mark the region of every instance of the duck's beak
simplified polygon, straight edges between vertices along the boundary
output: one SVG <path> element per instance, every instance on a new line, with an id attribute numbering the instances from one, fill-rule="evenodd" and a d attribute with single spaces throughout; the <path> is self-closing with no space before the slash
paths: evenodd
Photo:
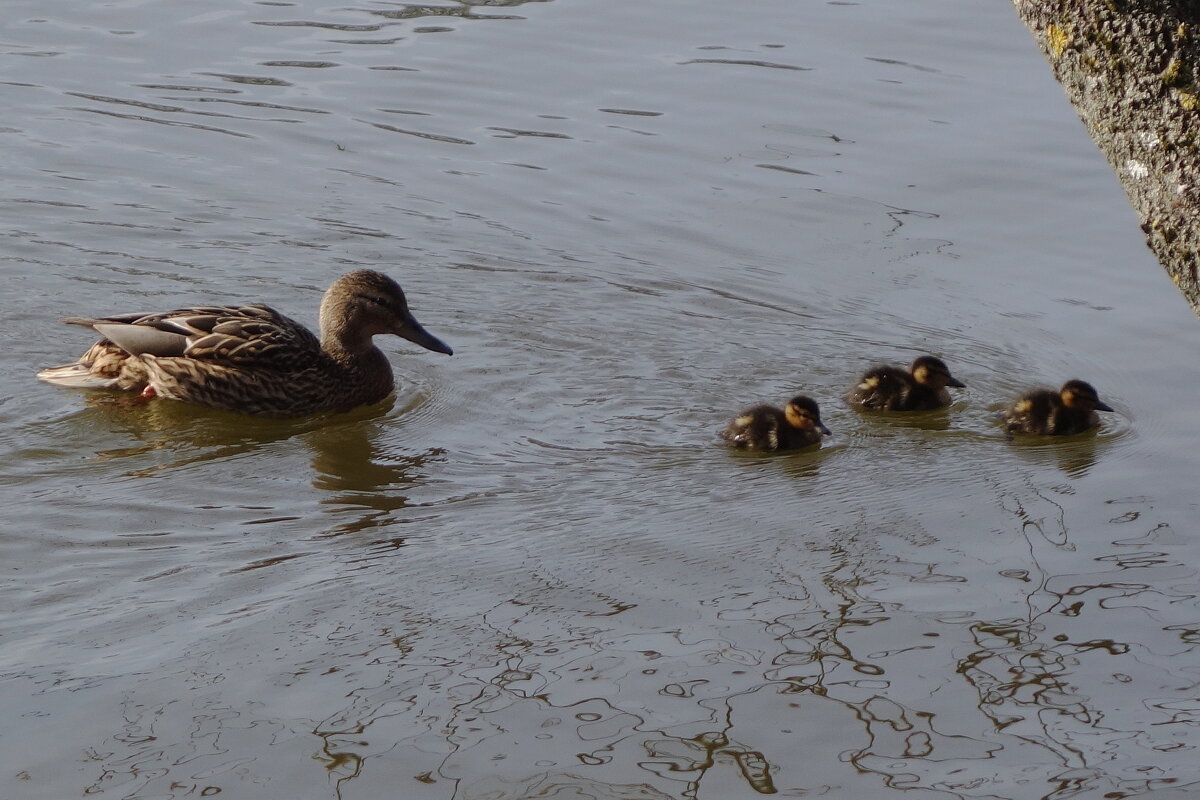
<path id="1" fill-rule="evenodd" d="M 431 351 L 452 355 L 453 351 L 451 347 L 435 336 L 426 331 L 420 323 L 410 313 L 405 320 L 392 332 L 397 335 Z"/>
<path id="2" fill-rule="evenodd" d="M 947 376 L 946 385 L 956 388 L 965 388 L 965 384 L 952 376 Z"/>
<path id="3" fill-rule="evenodd" d="M 1115 411 L 1112 407 L 1097 398 L 1095 409 L 1100 411 L 1111 412 Z"/>
<path id="4" fill-rule="evenodd" d="M 815 427 L 825 435 L 832 435 L 830 430 L 821 422 L 817 422 Z"/>

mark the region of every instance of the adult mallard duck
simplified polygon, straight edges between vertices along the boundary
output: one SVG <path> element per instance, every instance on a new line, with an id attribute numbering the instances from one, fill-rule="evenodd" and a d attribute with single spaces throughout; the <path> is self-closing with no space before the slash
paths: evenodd
<path id="1" fill-rule="evenodd" d="M 1099 425 L 1099 418 L 1095 411 L 1114 412 L 1113 408 L 1100 400 L 1094 387 L 1081 380 L 1073 379 L 1068 381 L 1057 391 L 1049 389 L 1035 389 L 1024 394 L 1013 403 L 1006 413 L 1005 418 L 1007 428 L 1010 432 L 1040 435 L 1071 435 L 1081 433 Z"/>
<path id="2" fill-rule="evenodd" d="M 914 411 L 940 408 L 949 404 L 950 396 L 945 387 L 963 388 L 965 384 L 953 377 L 945 363 L 936 357 L 925 355 L 914 360 L 909 370 L 894 366 L 884 365 L 873 367 L 863 374 L 856 385 L 846 396 L 847 403 L 865 408 L 892 411 Z"/>
<path id="3" fill-rule="evenodd" d="M 818 404 L 809 397 L 799 395 L 792 398 L 782 410 L 770 405 L 758 405 L 745 409 L 731 422 L 720 435 L 735 448 L 769 451 L 803 448 L 818 443 L 824 435 L 831 433 L 821 420 Z"/>
<path id="4" fill-rule="evenodd" d="M 64 317 L 63 322 L 91 327 L 103 337 L 74 363 L 39 371 L 38 378 L 60 386 L 118 389 L 267 417 L 295 417 L 323 411 L 342 411 L 381 400 L 393 391 L 394 379 L 388 359 L 372 342 L 375 334 L 394 334 L 435 352 L 452 354 L 452 348 L 425 330 L 409 311 L 404 293 L 395 281 L 374 270 L 358 270 L 339 277 L 327 290 L 320 306 L 320 339 L 302 325 L 265 305 L 203 306 L 153 314 L 133 313 L 100 318 Z"/>

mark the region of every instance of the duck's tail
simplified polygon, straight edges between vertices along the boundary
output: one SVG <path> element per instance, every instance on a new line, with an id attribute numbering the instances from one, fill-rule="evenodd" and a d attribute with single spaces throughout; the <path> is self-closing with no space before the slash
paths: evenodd
<path id="1" fill-rule="evenodd" d="M 37 377 L 45 382 L 64 387 L 86 389 L 106 389 L 117 388 L 117 378 L 100 376 L 93 374 L 88 364 L 80 362 L 44 369 L 37 373 Z"/>

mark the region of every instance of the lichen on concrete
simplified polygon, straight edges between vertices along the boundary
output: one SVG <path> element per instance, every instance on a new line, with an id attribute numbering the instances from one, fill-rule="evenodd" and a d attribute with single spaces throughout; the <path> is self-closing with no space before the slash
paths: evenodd
<path id="1" fill-rule="evenodd" d="M 1191 188 L 1200 171 L 1200 123 L 1195 112 L 1200 102 L 1200 89 L 1196 82 L 1200 45 L 1193 34 L 1200 19 L 1200 4 L 1189 0 L 1012 0 L 1019 15 L 1034 36 L 1082 121 L 1118 176 L 1140 221 L 1147 243 L 1190 304 L 1200 315 L 1200 279 L 1197 274 L 1197 255 L 1200 251 L 1200 193 Z"/>

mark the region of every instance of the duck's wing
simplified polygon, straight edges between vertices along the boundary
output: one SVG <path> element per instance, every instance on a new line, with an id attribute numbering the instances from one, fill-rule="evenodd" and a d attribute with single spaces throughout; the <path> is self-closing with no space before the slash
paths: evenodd
<path id="1" fill-rule="evenodd" d="M 298 369 L 313 365 L 321 355 L 320 342 L 314 334 L 301 324 L 264 305 L 252 305 L 189 317 L 188 322 L 197 332 L 189 341 L 185 355 L 198 359 L 217 361 L 241 367 L 266 367 L 278 369 Z"/>
<path id="2" fill-rule="evenodd" d="M 64 322 L 92 327 L 105 338 L 130 354 L 166 357 L 184 357 L 239 367 L 302 368 L 314 363 L 320 354 L 319 340 L 305 327 L 265 305 L 203 306 L 152 314 L 128 314 L 99 318 L 65 318 Z"/>

